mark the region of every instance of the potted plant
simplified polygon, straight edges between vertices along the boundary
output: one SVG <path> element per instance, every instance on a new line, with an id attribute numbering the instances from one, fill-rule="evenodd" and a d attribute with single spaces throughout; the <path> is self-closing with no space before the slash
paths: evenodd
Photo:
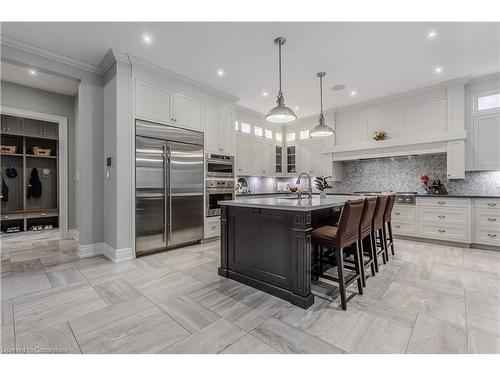
<path id="1" fill-rule="evenodd" d="M 326 198 L 326 193 L 325 189 L 333 187 L 327 183 L 329 178 L 330 180 L 331 176 L 326 177 L 320 176 L 321 177 L 316 177 L 314 181 L 317 189 L 320 191 L 320 198 Z"/>

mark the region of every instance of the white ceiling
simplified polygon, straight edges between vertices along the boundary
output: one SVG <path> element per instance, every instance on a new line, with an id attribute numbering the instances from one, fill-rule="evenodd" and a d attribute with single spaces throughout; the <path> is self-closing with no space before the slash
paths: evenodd
<path id="1" fill-rule="evenodd" d="M 308 23 L 269 23 L 1 23 L 2 34 L 97 66 L 109 48 L 131 54 L 241 98 L 239 105 L 264 113 L 275 104 L 277 89 L 277 47 L 272 43 L 275 36 L 284 36 L 288 40 L 283 49 L 283 90 L 287 106 L 301 108 L 296 112 L 300 118 L 319 112 L 318 82 L 315 74 L 319 71 L 327 72 L 324 82 L 324 108 L 339 107 L 430 85 L 466 75 L 482 75 L 500 70 L 500 23 Z M 151 45 L 144 44 L 141 37 L 146 32 L 155 39 Z M 340 92 L 330 91 L 334 84 L 346 84 L 346 89 Z M 438 36 L 433 40 L 427 40 L 428 30 L 435 30 Z M 433 73 L 436 66 L 443 66 L 442 74 Z M 225 70 L 224 78 L 217 75 L 217 69 Z M 358 95 L 352 97 L 348 94 L 355 89 Z M 262 91 L 269 91 L 269 96 L 263 97 Z"/>
<path id="2" fill-rule="evenodd" d="M 68 78 L 58 76 L 41 71 L 36 71 L 35 75 L 30 74 L 31 68 L 9 63 L 2 60 L 1 69 L 1 79 L 5 81 L 16 83 L 22 85 L 31 87 L 60 94 L 72 96 L 76 95 L 78 91 L 79 82 Z"/>

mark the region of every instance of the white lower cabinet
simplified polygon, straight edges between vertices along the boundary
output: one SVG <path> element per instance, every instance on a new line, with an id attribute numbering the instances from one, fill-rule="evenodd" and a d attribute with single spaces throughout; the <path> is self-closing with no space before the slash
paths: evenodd
<path id="1" fill-rule="evenodd" d="M 221 228 L 220 223 L 220 219 L 219 215 L 214 217 L 207 217 L 205 218 L 204 227 L 204 236 L 206 239 L 215 237 L 220 236 L 220 232 Z"/>
<path id="2" fill-rule="evenodd" d="M 416 234 L 416 207 L 408 205 L 401 205 L 395 204 L 393 209 L 391 222 L 393 233 L 396 234 L 407 235 L 411 236 Z"/>
<path id="3" fill-rule="evenodd" d="M 480 198 L 475 198 L 473 201 L 474 223 L 473 240 L 474 243 L 487 245 L 500 246 L 500 199 Z"/>

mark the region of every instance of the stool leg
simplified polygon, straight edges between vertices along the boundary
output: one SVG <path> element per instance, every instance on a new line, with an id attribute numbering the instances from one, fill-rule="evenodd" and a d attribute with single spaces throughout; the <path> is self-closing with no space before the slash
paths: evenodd
<path id="1" fill-rule="evenodd" d="M 362 255 L 361 249 L 358 245 L 358 242 L 356 242 L 356 248 L 354 252 L 355 267 L 357 268 L 358 280 L 357 278 L 358 291 L 361 296 L 363 293 L 363 289 L 366 285 L 366 283 L 364 279 L 364 266 L 362 258 L 360 260 L 360 252 Z"/>
<path id="2" fill-rule="evenodd" d="M 390 242 L 391 244 L 391 251 L 393 257 L 395 255 L 394 248 L 394 240 L 393 236 L 392 227 L 391 221 L 388 221 L 387 226 L 388 226 L 388 230 Z"/>
<path id="3" fill-rule="evenodd" d="M 388 241 L 389 241 L 387 233 L 386 225 L 385 221 L 382 228 L 384 239 L 384 250 L 385 256 L 387 261 L 389 261 L 389 252 Z"/>
<path id="4" fill-rule="evenodd" d="M 370 247 L 369 251 L 370 255 L 371 264 L 370 264 L 372 276 L 376 276 L 375 259 L 373 248 L 373 244 L 371 234 L 370 232 L 369 236 L 368 241 L 365 242 L 368 242 Z"/>
<path id="5" fill-rule="evenodd" d="M 382 256 L 383 264 L 385 264 L 387 263 L 386 256 L 386 241 L 385 239 L 383 227 L 378 230 L 378 234 L 380 238 L 380 244 L 382 248 Z"/>
<path id="6" fill-rule="evenodd" d="M 346 293 L 344 276 L 343 271 L 343 249 L 337 249 L 335 252 L 336 259 L 337 263 L 338 272 L 339 284 L 339 289 L 341 301 L 341 306 L 343 310 L 346 310 L 347 308 Z"/>
<path id="7" fill-rule="evenodd" d="M 357 243 L 356 244 L 357 250 L 355 253 L 357 252 L 359 260 L 359 269 L 362 283 L 363 287 L 366 287 L 366 278 L 364 265 L 363 248 L 363 244 L 361 239 L 358 239 Z"/>
<path id="8" fill-rule="evenodd" d="M 374 265 L 376 273 L 380 272 L 379 271 L 379 267 L 377 254 L 376 239 L 376 233 L 373 231 L 371 231 L 370 234 L 370 239 L 372 251 L 372 255 L 374 259 Z"/>

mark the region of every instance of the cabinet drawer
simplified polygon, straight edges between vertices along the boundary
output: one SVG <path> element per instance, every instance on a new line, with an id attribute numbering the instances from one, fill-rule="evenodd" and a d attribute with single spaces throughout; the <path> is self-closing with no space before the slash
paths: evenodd
<path id="1" fill-rule="evenodd" d="M 476 226 L 474 234 L 474 243 L 487 244 L 496 246 L 500 246 L 500 227 L 495 228 L 491 226 L 490 227 L 484 226 Z"/>
<path id="2" fill-rule="evenodd" d="M 424 237 L 429 237 L 442 240 L 457 241 L 467 241 L 467 231 L 463 224 L 453 224 L 445 223 L 441 224 L 433 222 L 427 222 L 419 221 L 419 227 L 418 234 Z"/>
<path id="3" fill-rule="evenodd" d="M 220 221 L 218 218 L 217 220 L 213 220 L 205 221 L 205 238 L 209 238 L 213 237 L 220 236 Z"/>
<path id="4" fill-rule="evenodd" d="M 468 220 L 468 215 L 470 210 L 466 209 L 456 208 L 449 208 L 419 207 L 419 221 L 422 222 L 447 223 L 454 224 L 467 224 Z"/>
<path id="5" fill-rule="evenodd" d="M 34 212 L 26 214 L 26 218 L 30 219 L 33 218 L 53 217 L 57 217 L 58 216 L 58 212 L 51 211 L 53 212 Z"/>
<path id="6" fill-rule="evenodd" d="M 498 226 L 500 229 L 500 210 L 499 210 L 480 209 L 482 210 L 475 210 L 474 216 L 475 220 L 474 224 L 476 225 L 474 226 L 485 226 L 483 225 L 492 226 Z"/>
<path id="7" fill-rule="evenodd" d="M 391 220 L 392 229 L 394 234 L 409 235 L 414 235 L 416 232 L 416 226 L 415 222 L 410 222 L 400 221 L 396 219 Z"/>
<path id="8" fill-rule="evenodd" d="M 496 209 L 500 211 L 500 199 L 498 198 L 475 198 L 474 201 L 474 206 L 475 208 L 486 209 Z"/>
<path id="9" fill-rule="evenodd" d="M 470 203 L 470 198 L 461 198 L 439 197 L 417 197 L 417 206 L 425 206 L 448 207 L 461 207 L 468 208 Z"/>
<path id="10" fill-rule="evenodd" d="M 22 219 L 24 218 L 24 214 L 20 213 L 18 214 L 2 214 L 0 217 L 1 220 L 11 220 Z"/>
<path id="11" fill-rule="evenodd" d="M 400 205 L 395 205 L 392 212 L 392 220 L 404 220 L 415 221 L 416 215 L 416 210 L 415 206 L 411 207 Z"/>

